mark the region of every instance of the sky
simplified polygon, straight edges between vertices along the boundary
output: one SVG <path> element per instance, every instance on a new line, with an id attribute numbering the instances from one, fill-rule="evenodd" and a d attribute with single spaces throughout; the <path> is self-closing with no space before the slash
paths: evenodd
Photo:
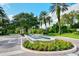
<path id="1" fill-rule="evenodd" d="M 51 4 L 49 3 L 6 3 L 8 4 L 4 3 L 1 3 L 0 6 L 2 6 L 6 13 L 9 17 L 11 19 L 13 18 L 11 17 L 22 12 L 27 12 L 28 13 L 33 12 L 35 16 L 39 16 L 39 15 L 41 11 L 45 11 L 50 12 L 50 10 L 49 9 Z M 75 3 L 71 3 L 69 4 L 70 6 L 74 4 Z"/>

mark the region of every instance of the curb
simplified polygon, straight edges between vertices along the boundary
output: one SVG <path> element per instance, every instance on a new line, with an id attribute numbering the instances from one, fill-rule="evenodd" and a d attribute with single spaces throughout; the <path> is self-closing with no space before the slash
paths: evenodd
<path id="1" fill-rule="evenodd" d="M 37 51 L 25 48 L 25 46 L 24 48 L 22 44 L 21 46 L 22 50 L 27 51 L 32 53 L 41 54 L 46 54 L 50 55 L 48 54 L 57 55 L 62 55 L 75 52 L 77 51 L 77 46 L 74 44 L 73 43 L 74 47 L 72 49 L 60 51 Z"/>

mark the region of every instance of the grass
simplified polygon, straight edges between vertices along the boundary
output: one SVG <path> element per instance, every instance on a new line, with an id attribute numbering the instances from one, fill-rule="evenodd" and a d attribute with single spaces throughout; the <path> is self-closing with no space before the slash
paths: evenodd
<path id="1" fill-rule="evenodd" d="M 74 33 L 67 33 L 59 35 L 61 36 L 68 37 L 72 38 L 79 39 L 79 35 Z"/>
<path id="2" fill-rule="evenodd" d="M 60 36 L 72 38 L 79 39 L 79 34 L 75 33 L 65 33 L 60 35 L 57 33 L 50 33 L 47 35 L 54 36 Z"/>

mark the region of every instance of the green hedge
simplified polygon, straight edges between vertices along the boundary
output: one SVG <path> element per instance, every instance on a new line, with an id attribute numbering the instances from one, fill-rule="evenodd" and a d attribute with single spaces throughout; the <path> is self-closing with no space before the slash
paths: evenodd
<path id="1" fill-rule="evenodd" d="M 8 30 L 3 28 L 4 29 L 0 29 L 0 35 L 9 35 L 9 34 Z"/>
<path id="2" fill-rule="evenodd" d="M 60 51 L 70 49 L 73 47 L 73 44 L 69 42 L 67 42 L 63 40 L 54 40 L 52 41 L 34 41 L 34 43 L 28 42 L 30 41 L 25 41 L 23 44 L 24 47 L 29 49 L 41 51 Z"/>
<path id="3" fill-rule="evenodd" d="M 46 30 L 42 29 L 31 29 L 29 33 L 30 34 L 46 34 Z"/>

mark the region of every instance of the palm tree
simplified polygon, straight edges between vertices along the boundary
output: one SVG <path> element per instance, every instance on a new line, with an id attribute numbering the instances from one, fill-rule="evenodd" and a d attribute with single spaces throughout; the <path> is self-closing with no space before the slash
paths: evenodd
<path id="1" fill-rule="evenodd" d="M 60 15 L 62 10 L 62 12 L 68 10 L 68 7 L 67 9 L 68 5 L 64 3 L 53 3 L 50 7 L 51 12 L 55 12 L 56 10 L 56 13 L 58 21 L 59 30 L 59 34 L 61 34 L 61 29 L 60 20 Z"/>
<path id="2" fill-rule="evenodd" d="M 46 18 L 48 23 L 49 23 L 49 27 L 51 22 L 51 17 L 50 16 L 46 16 L 48 17 Z"/>
<path id="3" fill-rule="evenodd" d="M 47 12 L 45 11 L 41 11 L 40 15 L 40 19 L 41 23 L 44 23 L 47 30 L 47 24 L 46 26 L 47 21 L 46 16 L 47 16 Z"/>
<path id="4" fill-rule="evenodd" d="M 41 18 L 39 22 L 41 27 L 42 29 L 42 22 Z"/>

